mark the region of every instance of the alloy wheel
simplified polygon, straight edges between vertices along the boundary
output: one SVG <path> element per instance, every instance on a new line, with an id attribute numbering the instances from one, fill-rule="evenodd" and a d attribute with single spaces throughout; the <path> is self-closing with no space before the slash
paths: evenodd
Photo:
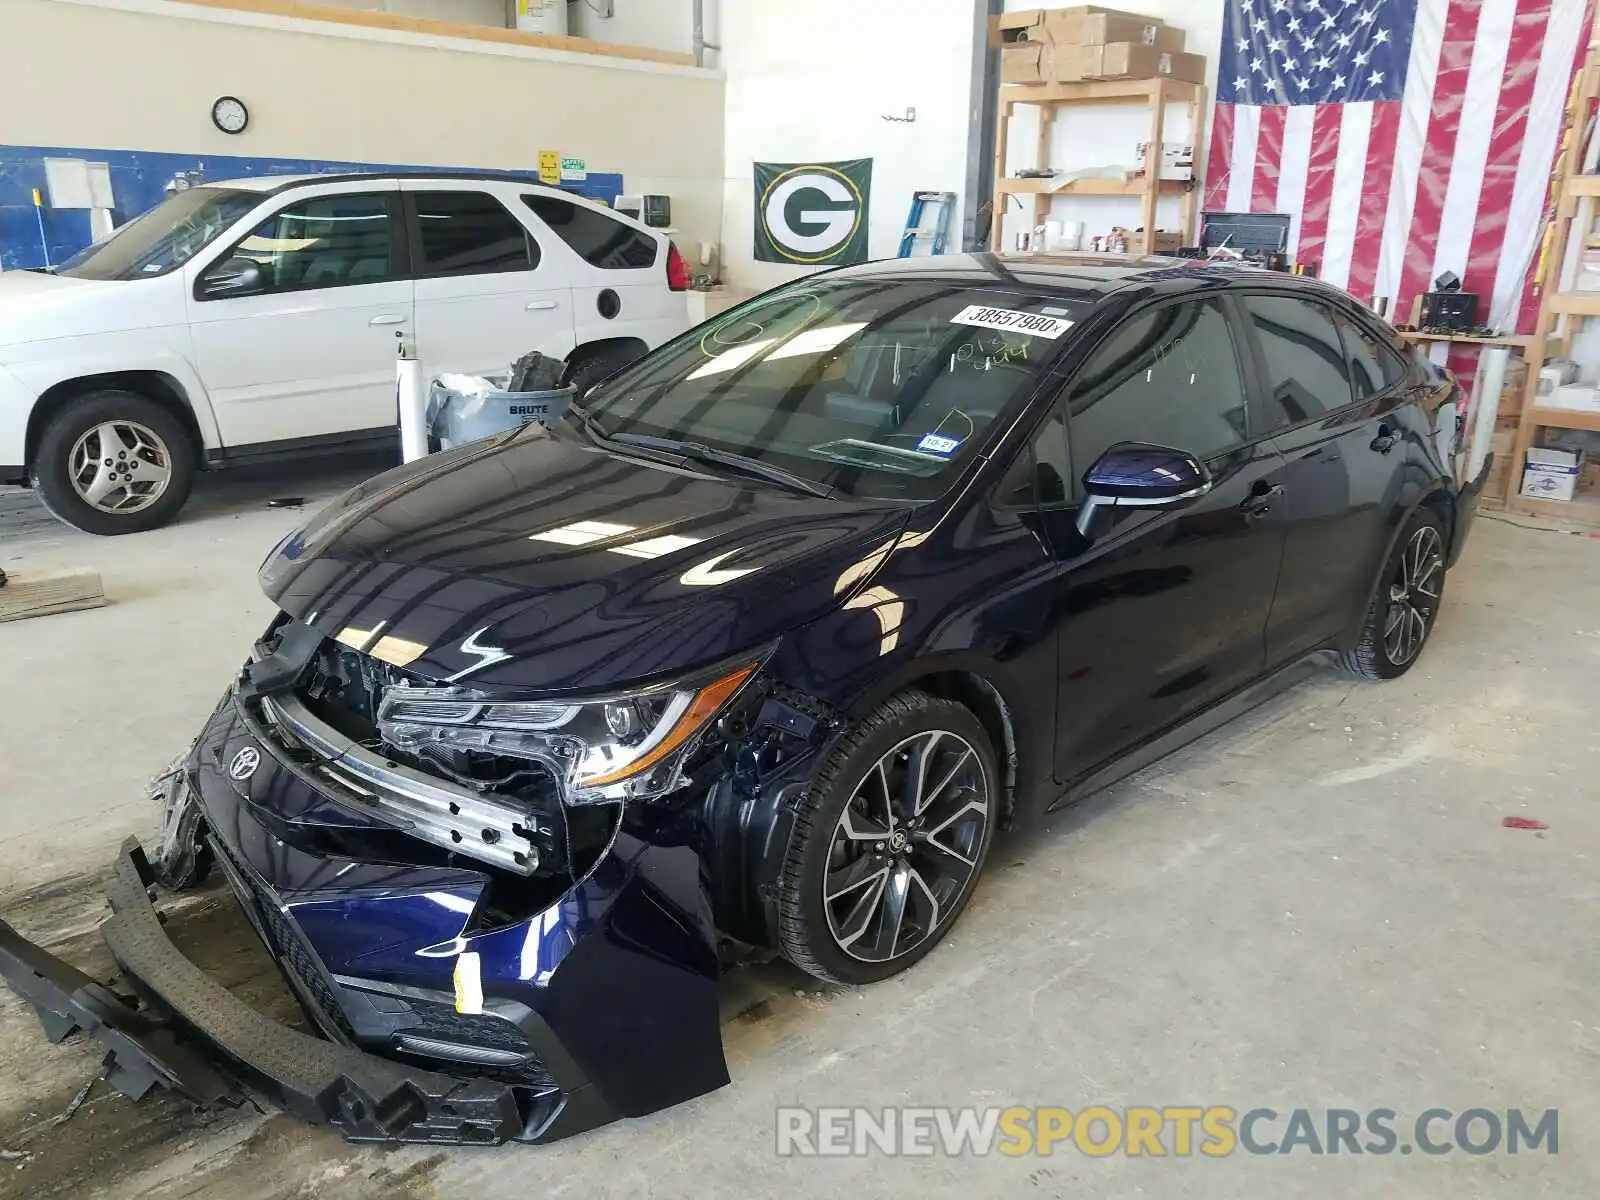
<path id="1" fill-rule="evenodd" d="M 68 473 L 75 490 L 84 501 L 101 512 L 119 515 L 135 514 L 151 506 L 165 493 L 172 477 L 172 457 L 164 440 L 146 425 L 131 420 L 109 420 L 93 426 L 78 437 L 68 456 Z"/>
<path id="2" fill-rule="evenodd" d="M 883 755 L 855 787 L 835 826 L 823 881 L 823 904 L 830 932 L 841 951 L 862 962 L 882 963 L 907 955 L 939 932 L 973 883 L 984 844 L 991 808 L 988 782 L 980 756 L 962 736 L 936 729 L 907 738 Z"/>
<path id="3" fill-rule="evenodd" d="M 1396 667 L 1410 663 L 1419 653 L 1437 613 L 1442 589 L 1445 565 L 1442 538 L 1432 524 L 1419 528 L 1406 545 L 1389 588 L 1389 602 L 1384 626 L 1383 645 L 1385 656 Z"/>

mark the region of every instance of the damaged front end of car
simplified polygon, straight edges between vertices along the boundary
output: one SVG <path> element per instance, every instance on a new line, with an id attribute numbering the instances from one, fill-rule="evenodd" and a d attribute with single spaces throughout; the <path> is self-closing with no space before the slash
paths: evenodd
<path id="1" fill-rule="evenodd" d="M 185 758 L 163 781 L 161 847 L 152 864 L 135 841 L 124 846 L 107 889 L 114 913 L 102 930 L 133 994 L 119 996 L 0 923 L 0 973 L 38 1012 L 52 1042 L 81 1031 L 107 1044 L 109 1079 L 135 1099 L 160 1084 L 210 1104 L 251 1093 L 357 1141 L 452 1143 L 545 1142 L 682 1102 L 729 1082 L 720 1039 L 718 981 L 731 938 L 761 938 L 763 876 L 777 869 L 806 770 L 838 723 L 825 707 L 788 692 L 763 672 L 771 647 L 626 692 L 535 700 L 407 672 L 379 632 L 333 635 L 285 614 L 274 621 Z M 166 936 L 152 900 L 155 884 L 186 888 L 218 868 L 321 1037 L 264 1018 L 187 960 Z M 744 870 L 720 872 L 731 856 Z"/>

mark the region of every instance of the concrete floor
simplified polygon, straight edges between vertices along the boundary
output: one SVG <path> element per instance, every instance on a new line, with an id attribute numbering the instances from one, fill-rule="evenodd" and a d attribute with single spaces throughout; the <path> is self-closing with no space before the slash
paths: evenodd
<path id="1" fill-rule="evenodd" d="M 22 1004 L 0 995 L 0 1195 L 158 1197 L 700 1196 L 835 1193 L 961 1196 L 1423 1197 L 1600 1195 L 1600 1015 L 1600 919 L 1597 710 L 1600 688 L 1600 541 L 1482 519 L 1451 583 L 1438 633 L 1417 670 L 1389 685 L 1322 676 L 1061 818 L 1046 835 L 1000 844 L 986 880 L 954 938 L 911 974 L 868 990 L 803 988 L 782 972 L 746 973 L 728 983 L 730 1087 L 689 1105 L 549 1148 L 481 1151 L 352 1148 L 330 1134 L 252 1111 L 200 1116 L 168 1097 L 133 1105 L 98 1085 L 70 1122 L 51 1124 L 97 1067 L 91 1050 L 48 1047 Z M 213 484 L 178 527 L 119 541 L 86 538 L 42 520 L 26 501 L 0 499 L 0 564 L 9 569 L 88 565 L 103 571 L 110 608 L 0 626 L 6 680 L 0 742 L 0 913 L 80 960 L 98 955 L 99 872 L 118 840 L 152 825 L 143 782 L 186 745 L 269 612 L 252 579 L 258 559 L 302 514 L 264 508 L 265 498 L 308 484 Z M 1429 1107 L 1560 1110 L 1561 1152 L 1490 1156 L 1087 1158 L 1068 1147 L 1047 1158 L 779 1160 L 774 1153 L 774 1107 L 790 1105 L 1214 1105 L 1398 1110 L 1404 1123 Z M 276 1009 L 270 974 L 225 899 L 201 897 L 172 922 L 214 967 Z M 1508 814 L 1548 821 L 1547 834 L 1502 829 Z"/>

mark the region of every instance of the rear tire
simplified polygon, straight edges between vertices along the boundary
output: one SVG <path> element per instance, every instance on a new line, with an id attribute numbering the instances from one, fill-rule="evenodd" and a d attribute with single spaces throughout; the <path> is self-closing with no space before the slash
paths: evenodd
<path id="1" fill-rule="evenodd" d="M 1406 673 L 1419 658 L 1436 623 L 1442 600 L 1446 575 L 1445 526 L 1439 515 L 1426 508 L 1418 510 L 1408 521 L 1389 558 L 1365 618 L 1357 646 L 1341 655 L 1340 663 L 1347 672 L 1369 680 L 1394 679 Z"/>
<path id="2" fill-rule="evenodd" d="M 569 367 L 565 379 L 566 383 L 574 387 L 576 395 L 580 397 L 590 389 L 615 375 L 645 355 L 637 350 L 617 347 L 610 347 L 580 358 L 575 365 Z"/>
<path id="3" fill-rule="evenodd" d="M 73 401 L 45 425 L 31 468 L 31 481 L 44 506 L 62 522 L 94 535 L 110 536 L 153 529 L 169 522 L 183 506 L 190 492 L 198 462 L 197 448 L 185 424 L 166 408 L 137 393 L 115 388 L 91 392 Z"/>
<path id="4" fill-rule="evenodd" d="M 920 961 L 956 923 L 969 900 L 990 849 L 1000 816 L 999 778 L 993 749 L 982 723 L 960 703 L 909 690 L 890 699 L 840 738 L 808 789 L 796 815 L 796 827 L 777 886 L 779 948 L 792 963 L 818 978 L 849 984 L 873 983 L 895 975 Z"/>

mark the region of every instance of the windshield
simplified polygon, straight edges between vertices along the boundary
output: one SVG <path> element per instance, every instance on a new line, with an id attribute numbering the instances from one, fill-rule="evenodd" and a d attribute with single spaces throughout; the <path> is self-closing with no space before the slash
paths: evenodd
<path id="1" fill-rule="evenodd" d="M 177 192 L 163 203 L 123 226 L 106 240 L 84 249 L 64 264 L 56 273 L 76 278 L 98 280 L 127 280 L 164 274 L 182 265 L 263 200 L 260 192 L 202 187 Z"/>
<path id="2" fill-rule="evenodd" d="M 1055 296 L 938 282 L 817 278 L 764 295 L 676 339 L 587 395 L 584 401 L 592 430 L 603 437 L 664 439 L 740 455 L 854 496 L 929 499 L 940 494 L 1002 413 L 1034 389 L 1084 307 Z"/>

